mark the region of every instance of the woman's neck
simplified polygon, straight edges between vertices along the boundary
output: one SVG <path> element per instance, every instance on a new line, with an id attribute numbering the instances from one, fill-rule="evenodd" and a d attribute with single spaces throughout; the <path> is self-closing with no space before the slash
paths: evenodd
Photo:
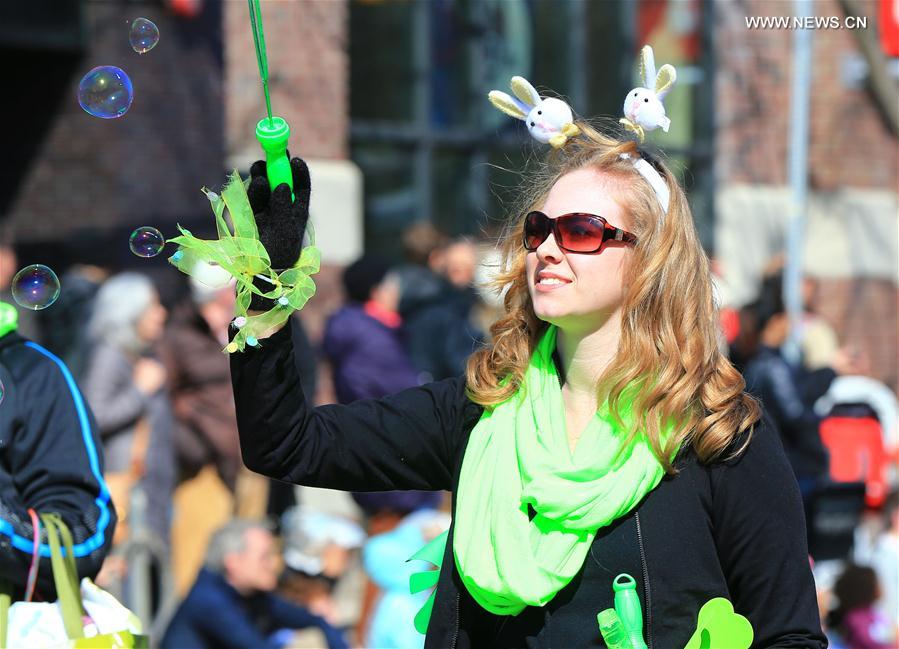
<path id="1" fill-rule="evenodd" d="M 611 363 L 618 351 L 620 339 L 620 311 L 616 310 L 598 328 L 591 331 L 575 331 L 559 329 L 557 339 L 557 346 L 562 363 L 565 379 L 563 388 L 568 395 L 578 401 L 595 403 L 597 392 L 597 381 Z"/>

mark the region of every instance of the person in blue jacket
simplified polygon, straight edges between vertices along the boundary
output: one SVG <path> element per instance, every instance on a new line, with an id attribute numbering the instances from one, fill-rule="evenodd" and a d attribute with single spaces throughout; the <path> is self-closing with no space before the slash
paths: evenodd
<path id="1" fill-rule="evenodd" d="M 17 311 L 11 304 L 0 302 L 0 580 L 5 580 L 11 588 L 14 599 L 20 599 L 26 591 L 35 542 L 35 522 L 39 513 L 58 513 L 72 532 L 78 578 L 96 576 L 110 547 L 117 519 L 103 476 L 103 454 L 94 417 L 67 366 L 51 352 L 17 333 Z M 34 591 L 36 599 L 53 601 L 56 596 L 45 529 L 38 523 L 39 563 Z"/>
<path id="2" fill-rule="evenodd" d="M 189 593 L 176 612 L 161 642 L 162 649 L 247 649 L 279 649 L 290 643 L 291 631 L 312 627 L 320 629 L 329 649 L 344 649 L 348 646 L 340 631 L 329 625 L 324 619 L 273 594 L 277 585 L 278 567 L 275 539 L 263 522 L 236 518 L 215 533 L 210 541 L 206 561 Z"/>
<path id="3" fill-rule="evenodd" d="M 366 255 L 349 265 L 344 271 L 343 282 L 347 303 L 329 318 L 324 331 L 323 350 L 332 365 L 335 391 L 339 403 L 350 403 L 362 399 L 378 398 L 418 385 L 417 376 L 403 342 L 402 322 L 397 312 L 399 288 L 387 262 L 377 256 Z M 439 492 L 410 491 L 354 492 L 353 498 L 369 517 L 387 511 L 402 516 L 423 507 L 437 507 L 441 499 Z"/>

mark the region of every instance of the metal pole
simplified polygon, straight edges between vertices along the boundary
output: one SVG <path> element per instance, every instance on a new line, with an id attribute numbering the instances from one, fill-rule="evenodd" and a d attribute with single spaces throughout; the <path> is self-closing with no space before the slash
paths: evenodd
<path id="1" fill-rule="evenodd" d="M 423 212 L 426 219 L 432 219 L 432 149 L 430 117 L 432 96 L 431 83 L 431 4 L 429 0 L 416 0 L 413 12 L 413 57 L 415 73 L 414 100 L 414 117 L 420 138 L 416 146 L 414 174 L 414 185 L 419 207 Z"/>
<path id="2" fill-rule="evenodd" d="M 474 132 L 482 135 L 473 149 L 469 161 L 470 174 L 468 182 L 469 195 L 474 221 L 469 217 L 458 217 L 455 227 L 467 233 L 473 230 L 475 234 L 479 234 L 479 230 L 471 228 L 481 226 L 486 215 L 489 201 L 489 182 L 488 155 L 482 116 L 486 112 L 478 109 L 470 118 L 470 129 Z M 488 31 L 486 5 L 482 2 L 476 2 L 468 7 L 468 19 L 475 28 L 476 37 L 470 39 L 468 44 L 469 62 L 469 86 L 474 97 L 483 98 L 489 90 L 486 86 L 486 63 L 489 57 L 486 40 Z"/>
<path id="3" fill-rule="evenodd" d="M 153 618 L 152 610 L 151 559 L 148 547 L 142 543 L 142 539 L 146 536 L 148 500 L 147 495 L 141 485 L 137 485 L 131 491 L 129 502 L 130 507 L 129 516 L 129 524 L 131 537 L 132 551 L 128 567 L 129 572 L 128 577 L 129 602 L 134 612 L 140 619 L 145 628 L 149 628 Z"/>
<path id="4" fill-rule="evenodd" d="M 587 8 L 585 0 L 570 0 L 569 5 L 568 52 L 569 86 L 569 94 L 572 106 L 583 114 L 589 114 L 589 109 L 586 105 L 586 79 L 585 72 L 587 68 L 587 37 L 586 33 L 587 23 Z"/>
<path id="5" fill-rule="evenodd" d="M 791 201 L 786 246 L 786 256 L 783 280 L 783 293 L 790 324 L 788 339 L 783 347 L 783 355 L 795 367 L 800 361 L 801 322 L 803 310 L 802 293 L 803 244 L 808 204 L 808 146 L 812 50 L 812 30 L 798 28 L 794 33 L 793 73 L 790 119 L 789 179 L 791 190 Z M 794 0 L 795 13 L 799 17 L 812 16 L 812 0 Z"/>

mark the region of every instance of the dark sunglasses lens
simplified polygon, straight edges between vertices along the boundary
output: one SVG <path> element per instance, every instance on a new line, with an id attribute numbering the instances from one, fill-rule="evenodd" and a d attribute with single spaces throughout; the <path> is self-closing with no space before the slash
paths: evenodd
<path id="1" fill-rule="evenodd" d="M 548 236 L 550 226 L 549 219 L 539 212 L 533 212 L 528 214 L 525 220 L 524 231 L 524 244 L 526 249 L 530 251 L 536 250 Z"/>
<path id="2" fill-rule="evenodd" d="M 603 223 L 597 219 L 579 215 L 571 215 L 558 219 L 558 226 L 562 241 L 561 245 L 564 249 L 574 252 L 593 252 L 599 250 L 602 244 L 605 229 Z"/>

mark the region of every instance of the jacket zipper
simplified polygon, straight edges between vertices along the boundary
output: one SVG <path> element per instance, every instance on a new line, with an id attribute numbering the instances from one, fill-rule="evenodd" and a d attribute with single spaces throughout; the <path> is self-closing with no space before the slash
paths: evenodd
<path id="1" fill-rule="evenodd" d="M 451 649 L 455 649 L 456 647 L 459 633 L 460 619 L 460 608 L 461 594 L 457 592 L 456 607 L 456 612 L 454 633 L 451 645 Z"/>
<path id="2" fill-rule="evenodd" d="M 652 649 L 653 645 L 652 636 L 652 619 L 651 592 L 647 564 L 642 535 L 642 530 L 638 511 L 635 513 L 636 527 L 643 574 L 646 604 L 646 633 L 648 648 Z"/>

